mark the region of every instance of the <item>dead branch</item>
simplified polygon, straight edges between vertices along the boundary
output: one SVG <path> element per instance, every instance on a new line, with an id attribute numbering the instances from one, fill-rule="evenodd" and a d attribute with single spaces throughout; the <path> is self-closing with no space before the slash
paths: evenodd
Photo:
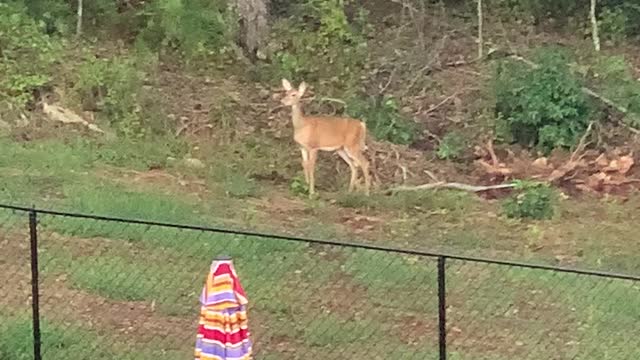
<path id="1" fill-rule="evenodd" d="M 45 102 L 42 102 L 42 109 L 44 114 L 51 120 L 65 124 L 80 124 L 86 127 L 90 130 L 100 133 L 106 133 L 94 124 L 90 123 L 78 115 L 73 112 L 69 110 L 56 105 L 50 105 Z"/>
<path id="2" fill-rule="evenodd" d="M 491 190 L 512 188 L 516 186 L 516 184 L 512 183 L 494 185 L 484 186 L 479 186 L 473 185 L 454 182 L 437 182 L 435 183 L 431 183 L 415 186 L 400 186 L 392 188 L 387 191 L 388 193 L 392 193 L 404 191 L 411 191 L 426 190 L 444 188 L 452 189 L 471 192 L 477 193 Z"/>
<path id="3" fill-rule="evenodd" d="M 497 156 L 494 149 L 493 145 L 493 141 L 491 136 L 487 142 L 486 148 L 491 158 L 492 164 L 494 166 L 499 166 L 500 164 Z"/>
<path id="4" fill-rule="evenodd" d="M 435 175 L 434 173 L 428 170 L 427 170 L 422 171 L 427 175 L 435 182 L 441 182 Z"/>
<path id="5" fill-rule="evenodd" d="M 546 180 L 552 183 L 562 179 L 565 179 L 568 174 L 572 172 L 577 168 L 582 165 L 583 161 L 582 161 L 585 155 L 584 151 L 588 143 L 586 141 L 590 133 L 594 123 L 590 122 L 585 132 L 581 138 L 576 148 L 572 153 L 568 162 L 556 169 L 552 171 Z"/>
<path id="6" fill-rule="evenodd" d="M 447 97 L 443 100 L 437 104 L 428 108 L 424 114 L 425 115 L 429 114 L 436 110 L 448 102 L 459 94 L 459 91 L 456 91 L 451 95 Z"/>
<path id="7" fill-rule="evenodd" d="M 324 97 L 318 100 L 321 102 L 329 102 L 341 104 L 341 105 L 346 106 L 346 102 L 343 100 L 335 98 Z"/>

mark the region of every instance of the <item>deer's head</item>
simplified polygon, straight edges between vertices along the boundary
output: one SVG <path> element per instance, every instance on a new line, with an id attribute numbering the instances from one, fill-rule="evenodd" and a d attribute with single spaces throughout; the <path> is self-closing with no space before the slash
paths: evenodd
<path id="1" fill-rule="evenodd" d="M 296 90 L 287 79 L 282 79 L 282 83 L 283 87 L 286 91 L 284 96 L 281 100 L 281 103 L 286 106 L 290 106 L 297 105 L 307 89 L 307 84 L 303 81 Z"/>

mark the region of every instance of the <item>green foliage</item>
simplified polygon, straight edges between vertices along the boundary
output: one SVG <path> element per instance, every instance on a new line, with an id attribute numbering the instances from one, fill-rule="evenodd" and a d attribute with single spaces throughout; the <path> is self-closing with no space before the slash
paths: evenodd
<path id="1" fill-rule="evenodd" d="M 628 109 L 628 115 L 625 120 L 632 126 L 640 126 L 640 84 L 635 78 L 633 72 L 623 56 L 605 56 L 599 58 L 592 70 L 596 73 L 592 80 L 596 85 L 599 91 L 616 103 Z"/>
<path id="2" fill-rule="evenodd" d="M 308 185 L 303 177 L 299 176 L 295 176 L 292 180 L 289 186 L 290 191 L 295 195 L 297 196 L 306 195 L 309 193 L 309 189 Z"/>
<path id="3" fill-rule="evenodd" d="M 539 66 L 533 69 L 522 62 L 504 61 L 498 66 L 495 77 L 496 106 L 498 135 L 506 140 L 512 140 L 527 146 L 535 146 L 546 152 L 556 148 L 568 148 L 575 144 L 586 129 L 591 111 L 586 97 L 581 90 L 581 82 L 569 71 L 568 58 L 558 51 L 543 49 L 533 59 Z"/>
<path id="4" fill-rule="evenodd" d="M 629 1 L 616 0 L 605 1 L 601 4 L 602 8 L 599 15 L 601 35 L 604 39 L 609 39 L 618 42 L 622 41 L 631 36 L 640 35 L 640 4 Z"/>
<path id="5" fill-rule="evenodd" d="M 236 198 L 242 199 L 250 197 L 255 197 L 258 191 L 257 187 L 254 181 L 247 176 L 243 174 L 239 173 L 235 171 L 230 170 L 225 174 L 223 184 L 225 193 L 229 196 Z"/>
<path id="6" fill-rule="evenodd" d="M 224 0 L 160 0 L 151 2 L 145 10 L 146 26 L 138 38 L 153 49 L 169 48 L 167 49 L 176 49 L 189 58 L 206 55 L 223 51 L 235 30 L 231 15 Z"/>
<path id="7" fill-rule="evenodd" d="M 448 160 L 452 160 L 459 159 L 467 147 L 465 138 L 458 132 L 453 131 L 446 134 L 442 139 L 437 149 L 436 154 L 438 158 Z"/>
<path id="8" fill-rule="evenodd" d="M 0 3 L 0 53 L 1 57 L 0 68 L 0 99 L 20 108 L 26 106 L 33 98 L 34 93 L 50 82 L 51 67 L 59 58 L 59 43 L 43 33 L 43 25 L 38 23 L 26 15 L 26 11 L 23 7 L 13 4 L 6 4 Z"/>
<path id="9" fill-rule="evenodd" d="M 391 96 L 385 96 L 381 97 L 371 97 L 367 99 L 358 98 L 354 99 L 348 103 L 346 111 L 351 116 L 365 121 L 367 125 L 368 130 L 376 139 L 389 141 L 398 144 L 411 144 L 415 138 L 416 130 L 416 125 L 412 121 L 401 114 L 399 108 L 397 100 Z"/>
<path id="10" fill-rule="evenodd" d="M 110 59 L 97 59 L 89 61 L 81 65 L 78 71 L 78 78 L 75 87 L 82 103 L 88 106 L 103 110 L 109 122 L 120 134 L 130 137 L 140 137 L 154 133 L 160 133 L 164 130 L 166 118 L 159 109 L 160 96 L 153 93 L 151 89 L 143 89 L 143 82 L 146 75 L 139 65 L 139 60 L 134 58 L 120 57 L 115 57 Z"/>
<path id="11" fill-rule="evenodd" d="M 501 9 L 505 15 L 511 16 L 515 15 L 521 18 L 528 18 L 537 21 L 541 21 L 550 17 L 565 17 L 569 15 L 573 15 L 582 10 L 583 11 L 588 5 L 584 6 L 573 0 L 494 0 L 492 2 L 496 8 Z"/>
<path id="12" fill-rule="evenodd" d="M 72 28 L 72 25 L 75 19 L 73 7 L 68 1 L 60 0 L 22 0 L 21 2 L 25 5 L 27 14 L 41 24 L 48 34 L 68 34 Z M 102 1 L 98 1 L 98 3 L 106 3 Z"/>
<path id="13" fill-rule="evenodd" d="M 554 190 L 546 184 L 526 181 L 518 181 L 516 185 L 517 194 L 513 195 L 505 200 L 502 205 L 504 214 L 509 218 L 527 218 L 537 220 L 550 219 L 554 214 L 554 208 L 557 195 Z"/>
<path id="14" fill-rule="evenodd" d="M 330 79 L 339 84 L 351 84 L 359 79 L 359 74 L 364 65 L 366 58 L 366 45 L 365 32 L 367 28 L 366 21 L 366 14 L 361 11 L 355 20 L 349 21 L 345 12 L 344 2 L 340 0 L 307 0 L 299 6 L 297 12 L 299 16 L 303 16 L 309 20 L 303 24 L 293 18 L 281 20 L 274 24 L 272 44 L 276 68 L 272 77 L 277 80 L 282 77 L 295 79 L 302 78 L 308 81 L 315 82 L 321 79 Z"/>
<path id="15" fill-rule="evenodd" d="M 627 15 L 622 8 L 619 7 L 615 8 L 607 8 L 603 9 L 599 17 L 600 33 L 602 38 L 611 40 L 618 43 L 626 39 L 628 32 L 627 25 L 629 21 Z"/>

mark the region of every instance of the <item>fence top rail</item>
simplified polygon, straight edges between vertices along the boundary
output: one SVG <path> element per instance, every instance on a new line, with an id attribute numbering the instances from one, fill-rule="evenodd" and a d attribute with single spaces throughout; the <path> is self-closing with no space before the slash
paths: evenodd
<path id="1" fill-rule="evenodd" d="M 152 221 L 86 214 L 34 208 L 30 207 L 0 204 L 1 209 L 62 217 L 131 224 L 132 224 L 215 233 L 262 238 L 267 239 L 306 243 L 376 251 L 433 258 L 442 258 L 454 260 L 514 267 L 538 270 L 542 270 L 608 278 L 636 281 L 640 282 L 640 276 L 618 273 L 539 264 L 516 261 L 501 260 L 488 258 L 458 255 L 449 253 L 424 251 L 353 242 L 328 240 L 265 233 L 216 227 L 212 227 Z"/>

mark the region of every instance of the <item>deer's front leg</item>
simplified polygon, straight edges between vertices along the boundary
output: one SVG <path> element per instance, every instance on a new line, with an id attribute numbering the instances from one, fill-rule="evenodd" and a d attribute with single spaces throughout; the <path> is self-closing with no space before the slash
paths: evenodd
<path id="1" fill-rule="evenodd" d="M 315 183 L 315 163 L 317 158 L 317 154 L 318 150 L 314 149 L 313 150 L 309 150 L 308 155 L 309 155 L 308 160 L 307 166 L 309 174 L 309 196 L 312 197 L 315 193 L 314 189 Z"/>
<path id="2" fill-rule="evenodd" d="M 310 181 L 309 176 L 308 165 L 309 157 L 309 153 L 306 149 L 301 147 L 300 150 L 301 150 L 302 158 L 302 163 L 305 180 L 308 186 Z"/>

